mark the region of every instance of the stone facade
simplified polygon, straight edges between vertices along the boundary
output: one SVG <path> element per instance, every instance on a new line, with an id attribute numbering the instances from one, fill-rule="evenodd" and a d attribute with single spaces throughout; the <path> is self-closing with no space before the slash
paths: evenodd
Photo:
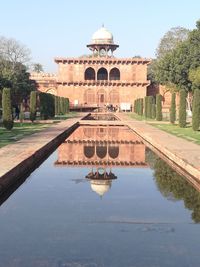
<path id="1" fill-rule="evenodd" d="M 38 90 L 69 98 L 71 106 L 82 106 L 101 107 L 109 104 L 120 107 L 133 105 L 135 99 L 145 97 L 149 83 L 147 79 L 147 66 L 150 61 L 149 59 L 141 58 L 116 58 L 112 55 L 109 55 L 109 48 L 112 52 L 119 46 L 114 44 L 112 35 L 104 28 L 102 28 L 94 34 L 96 39 L 92 39 L 92 44 L 87 45 L 93 52 L 92 56 L 75 58 L 55 58 L 55 61 L 58 65 L 58 74 L 51 76 L 45 74 L 31 75 L 31 79 L 34 79 L 38 85 Z M 103 39 L 102 34 L 107 36 Z M 97 50 L 99 54 L 95 54 Z"/>

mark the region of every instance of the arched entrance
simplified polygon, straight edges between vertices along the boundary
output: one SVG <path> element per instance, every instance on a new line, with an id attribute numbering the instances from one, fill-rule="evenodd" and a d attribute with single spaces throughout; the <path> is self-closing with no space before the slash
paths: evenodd
<path id="1" fill-rule="evenodd" d="M 97 93 L 97 103 L 99 106 L 103 106 L 106 102 L 107 103 L 106 91 L 104 89 L 100 89 Z"/>

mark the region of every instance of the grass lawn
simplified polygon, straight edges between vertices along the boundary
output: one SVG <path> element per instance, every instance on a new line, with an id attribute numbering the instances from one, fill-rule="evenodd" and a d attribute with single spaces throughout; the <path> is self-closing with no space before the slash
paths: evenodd
<path id="1" fill-rule="evenodd" d="M 130 113 L 129 116 L 134 119 L 141 121 L 144 121 L 149 124 L 160 129 L 176 136 L 179 137 L 183 138 L 187 140 L 195 143 L 200 145 L 200 130 L 198 131 L 193 131 L 191 125 L 192 124 L 187 124 L 187 127 L 183 128 L 181 128 L 177 125 L 179 124 L 174 124 L 174 125 L 169 123 L 165 117 L 162 122 L 159 122 L 153 119 L 148 119 L 144 117 L 134 113 Z"/>
<path id="2" fill-rule="evenodd" d="M 13 129 L 10 131 L 9 131 L 2 127 L 0 127 L 0 148 L 8 144 L 14 143 L 14 142 L 19 140 L 26 136 L 30 135 L 41 130 L 51 126 L 52 124 L 39 123 L 35 122 L 34 124 L 26 122 L 21 124 L 15 122 Z"/>
<path id="3" fill-rule="evenodd" d="M 144 114 L 143 116 L 142 116 L 135 113 L 127 113 L 127 116 L 128 114 L 131 118 L 141 121 L 152 122 L 156 122 L 156 120 L 154 119 L 149 118 L 145 118 Z M 166 122 L 167 120 L 167 119 L 165 116 L 163 119 L 163 122 Z"/>
<path id="4" fill-rule="evenodd" d="M 172 134 L 185 139 L 189 141 L 191 141 L 200 145 L 200 131 L 193 131 L 191 125 L 186 125 L 188 126 L 184 128 L 180 128 L 176 123 L 175 125 L 169 124 L 160 124 L 159 122 L 157 123 L 148 123 L 151 124 L 153 126 L 165 131 Z"/>

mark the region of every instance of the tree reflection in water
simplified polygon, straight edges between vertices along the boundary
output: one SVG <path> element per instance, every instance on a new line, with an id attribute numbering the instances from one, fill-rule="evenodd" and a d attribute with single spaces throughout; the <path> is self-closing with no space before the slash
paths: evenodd
<path id="1" fill-rule="evenodd" d="M 157 187 L 163 196 L 172 201 L 183 200 L 186 208 L 192 211 L 192 220 L 196 223 L 200 223 L 200 192 L 197 191 L 186 179 L 175 172 L 169 165 L 159 158 L 152 152 L 148 151 L 147 154 L 147 159 L 151 157 L 151 161 L 150 166 L 154 169 L 154 179 L 156 183 Z M 149 154 L 150 152 L 151 156 Z"/>

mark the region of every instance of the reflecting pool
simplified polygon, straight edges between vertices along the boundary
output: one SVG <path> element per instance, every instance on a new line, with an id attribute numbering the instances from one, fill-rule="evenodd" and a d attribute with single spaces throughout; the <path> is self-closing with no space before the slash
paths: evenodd
<path id="1" fill-rule="evenodd" d="M 84 126 L 79 128 L 37 169 L 20 186 L 0 207 L 0 227 L 1 231 L 0 246 L 0 267 L 47 267 L 112 267 L 148 267 L 167 266 L 195 267 L 200 266 L 199 244 L 200 230 L 200 193 L 145 146 L 140 138 L 132 133 L 128 128 L 120 127 L 100 127 Z"/>

